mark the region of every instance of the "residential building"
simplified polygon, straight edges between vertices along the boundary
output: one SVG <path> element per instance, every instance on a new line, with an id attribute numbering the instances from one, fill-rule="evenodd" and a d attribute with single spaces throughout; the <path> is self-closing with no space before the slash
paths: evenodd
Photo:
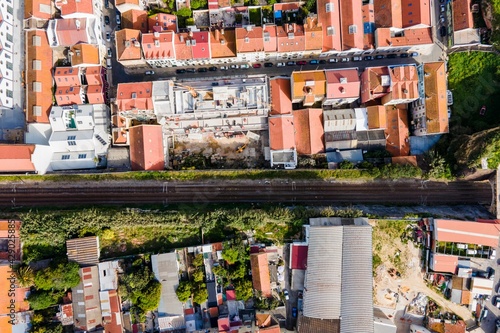
<path id="1" fill-rule="evenodd" d="M 391 105 L 411 103 L 419 98 L 418 79 L 417 69 L 415 65 L 399 65 L 397 66 L 389 66 L 390 88 L 388 94 L 384 95 L 381 100 L 383 105 Z"/>
<path id="2" fill-rule="evenodd" d="M 25 20 L 31 19 L 40 20 L 48 20 L 52 18 L 55 12 L 54 4 L 52 0 L 24 0 L 24 16 Z"/>
<path id="3" fill-rule="evenodd" d="M 210 40 L 208 31 L 200 31 L 191 29 L 191 31 L 186 33 L 179 33 L 175 34 L 175 43 L 174 41 L 176 58 L 175 66 L 179 66 L 196 65 L 208 63 L 211 58 Z"/>
<path id="4" fill-rule="evenodd" d="M 117 290 L 108 290 L 106 291 L 100 291 L 99 293 L 101 312 L 102 310 L 102 320 L 105 333 L 123 333 L 122 317 L 120 300 L 118 295 Z"/>
<path id="5" fill-rule="evenodd" d="M 340 15 L 340 4 L 338 0 L 317 0 L 318 23 L 322 26 L 323 34 L 323 49 L 322 56 L 330 56 L 342 51 Z"/>
<path id="6" fill-rule="evenodd" d="M 290 248 L 290 253 L 289 268 L 292 273 L 292 277 L 290 283 L 291 290 L 298 291 L 304 290 L 304 284 L 305 272 L 307 268 L 307 262 L 308 246 L 307 242 L 303 243 L 293 243 Z"/>
<path id="7" fill-rule="evenodd" d="M 95 18 L 81 18 L 59 19 L 50 20 L 46 31 L 49 41 L 51 47 L 57 47 L 62 46 L 69 47 L 79 43 L 96 44 L 102 44 L 102 39 L 99 21 Z"/>
<path id="8" fill-rule="evenodd" d="M 99 238 L 96 236 L 90 236 L 88 237 L 70 239 L 66 241 L 66 245 L 67 251 L 68 261 L 78 263 L 81 267 L 92 266 L 99 264 L 100 251 Z M 98 273 L 97 266 L 95 271 L 96 277 L 97 282 L 98 280 Z M 97 283 L 97 291 L 99 288 L 99 283 Z"/>
<path id="9" fill-rule="evenodd" d="M 375 30 L 375 43 L 377 50 L 386 52 L 388 53 L 396 51 L 409 51 L 421 53 L 426 53 L 433 47 L 432 28 L 428 27 L 422 28 L 415 28 L 399 30 L 395 30 L 388 28 L 379 28 Z"/>
<path id="10" fill-rule="evenodd" d="M 99 284 L 100 282 L 99 290 L 101 291 L 118 290 L 118 272 L 122 272 L 118 259 L 113 261 L 107 261 L 98 263 L 99 275 Z"/>
<path id="11" fill-rule="evenodd" d="M 294 71 L 291 76 L 291 81 L 292 103 L 298 103 L 302 102 L 304 106 L 311 106 L 317 102 L 322 102 L 326 95 L 326 81 L 325 72 L 322 70 L 315 70 L 311 71 Z"/>
<path id="12" fill-rule="evenodd" d="M 366 50 L 375 49 L 375 38 L 374 33 L 376 29 L 375 21 L 374 8 L 374 3 L 369 3 L 362 6 L 362 18 L 364 30 L 363 40 L 364 42 L 364 49 Z"/>
<path id="13" fill-rule="evenodd" d="M 97 265 L 88 267 L 80 268 L 79 273 L 81 280 L 79 284 L 76 287 L 72 288 L 72 297 L 74 317 L 74 326 L 76 331 L 91 331 L 103 326 L 100 297 L 99 292 L 99 278 Z"/>
<path id="14" fill-rule="evenodd" d="M 157 13 L 148 17 L 148 26 L 149 32 L 159 32 L 168 30 L 175 32 L 177 31 L 177 23 L 176 25 L 177 20 L 176 16 L 172 14 L 161 13 Z"/>
<path id="15" fill-rule="evenodd" d="M 95 11 L 100 11 L 101 2 L 96 0 L 55 0 L 54 3 L 56 8 L 60 9 L 61 17 L 65 19 L 80 18 L 94 18 L 94 7 L 96 8 Z"/>
<path id="16" fill-rule="evenodd" d="M 26 62 L 25 66 L 26 74 L 26 119 L 28 123 L 36 122 L 39 123 L 49 123 L 48 117 L 52 104 L 52 100 L 47 97 L 47 89 L 51 88 L 53 84 L 52 73 L 53 68 L 52 55 L 52 50 L 49 45 L 47 35 L 44 30 L 28 30 L 26 33 L 25 43 L 26 51 Z M 7 97 L 10 93 L 7 91 Z"/>
<path id="17" fill-rule="evenodd" d="M 277 52 L 278 48 L 277 41 L 277 27 L 274 25 L 267 24 L 263 26 L 263 34 L 264 56 L 265 56 L 264 60 L 273 60 L 277 59 Z"/>
<path id="18" fill-rule="evenodd" d="M 385 129 L 387 125 L 386 107 L 380 105 L 377 105 L 373 106 L 368 106 L 367 108 L 368 122 L 368 128 L 371 129 Z"/>
<path id="19" fill-rule="evenodd" d="M 146 63 L 142 55 L 140 42 L 141 38 L 141 30 L 123 29 L 115 32 L 115 36 L 116 56 L 118 61 L 124 66 L 136 66 L 143 65 Z"/>
<path id="20" fill-rule="evenodd" d="M 308 243 L 307 266 L 303 296 L 303 314 L 299 319 L 297 329 L 298 333 L 311 333 L 315 332 L 332 333 L 355 333 L 359 332 L 374 333 L 372 294 L 372 230 L 366 218 L 343 219 L 339 218 L 312 218 L 308 230 Z"/>
<path id="21" fill-rule="evenodd" d="M 305 53 L 305 37 L 304 27 L 295 23 L 289 23 L 282 26 L 276 26 L 277 46 L 277 60 L 298 59 L 303 58 Z"/>
<path id="22" fill-rule="evenodd" d="M 326 96 L 323 102 L 323 107 L 329 105 L 333 107 L 354 102 L 359 99 L 361 84 L 357 68 L 350 68 L 352 69 L 329 70 L 325 70 L 326 86 Z"/>
<path id="23" fill-rule="evenodd" d="M 354 109 L 337 109 L 333 110 L 323 110 L 324 132 L 324 142 L 326 151 L 329 152 L 345 149 L 353 149 L 357 147 L 357 140 L 356 123 L 357 125 L 356 113 Z"/>
<path id="24" fill-rule="evenodd" d="M 477 44 L 481 42 L 481 39 L 479 33 L 479 29 L 475 29 L 474 26 L 472 7 L 472 3 L 468 0 L 452 0 L 453 26 L 453 42 L 454 46 L 458 46 L 466 44 Z"/>
<path id="25" fill-rule="evenodd" d="M 222 29 L 213 29 L 210 33 L 211 62 L 220 64 L 234 62 L 232 61 L 237 61 L 236 52 L 236 38 L 234 30 Z"/>
<path id="26" fill-rule="evenodd" d="M 141 83 L 119 83 L 117 89 L 116 104 L 120 112 L 124 112 L 136 114 L 142 111 L 153 111 L 152 90 L 152 82 L 143 82 Z"/>
<path id="27" fill-rule="evenodd" d="M 35 172 L 35 168 L 31 160 L 31 156 L 33 153 L 36 145 L 22 144 L 0 144 L 0 173 L 22 173 Z"/>
<path id="28" fill-rule="evenodd" d="M 117 0 L 115 1 L 116 9 L 121 13 L 123 13 L 133 9 L 137 10 L 141 10 L 145 9 L 145 1 L 143 0 Z"/>
<path id="29" fill-rule="evenodd" d="M 277 320 L 270 314 L 259 313 L 255 315 L 255 323 L 258 328 L 256 332 L 259 333 L 279 333 L 281 332 L 279 324 Z"/>
<path id="30" fill-rule="evenodd" d="M 420 78 L 419 81 L 421 85 L 420 89 L 423 93 L 422 97 L 411 104 L 411 129 L 414 135 L 419 136 L 443 133 L 448 133 L 449 129 L 449 124 L 447 100 L 447 85 L 446 66 L 444 62 L 433 62 L 420 65 L 418 69 Z"/>
<path id="31" fill-rule="evenodd" d="M 363 103 L 380 98 L 384 96 L 389 93 L 390 89 L 390 78 L 389 69 L 386 67 L 366 67 L 361 76 L 361 102 Z"/>
<path id="32" fill-rule="evenodd" d="M 174 31 L 163 31 L 161 32 L 146 33 L 142 34 L 142 49 L 145 61 L 152 67 L 162 67 L 171 66 L 175 61 L 176 57 L 175 53 L 174 40 Z"/>
<path id="33" fill-rule="evenodd" d="M 77 44 L 71 46 L 68 54 L 70 58 L 71 64 L 74 67 L 99 66 L 101 63 L 101 58 L 98 45 L 86 44 Z"/>
<path id="34" fill-rule="evenodd" d="M 162 127 L 159 125 L 142 125 L 129 127 L 130 159 L 132 170 L 165 170 L 165 157 L 163 143 Z"/>
<path id="35" fill-rule="evenodd" d="M 57 67 L 54 71 L 54 81 L 57 87 L 55 90 L 55 100 L 59 106 L 63 106 L 75 104 L 85 104 L 85 90 L 82 86 L 81 77 L 81 73 L 80 68 L 66 67 Z"/>
<path id="36" fill-rule="evenodd" d="M 386 139 L 386 146 L 385 148 L 393 157 L 406 156 L 410 155 L 409 130 L 408 123 L 408 110 L 400 105 L 396 106 L 387 106 L 384 111 L 386 112 L 385 118 L 388 125 L 384 130 Z"/>
<path id="37" fill-rule="evenodd" d="M 293 122 L 295 130 L 295 142 L 298 155 L 311 155 L 324 152 L 325 148 L 323 139 L 324 135 L 323 124 L 323 116 L 322 109 L 302 109 L 293 111 Z"/>
<path id="38" fill-rule="evenodd" d="M 430 1 L 424 0 L 401 0 L 402 16 L 402 27 L 405 28 L 411 27 L 414 28 L 418 28 L 431 27 L 431 24 Z"/>
<path id="39" fill-rule="evenodd" d="M 269 267 L 267 257 L 267 253 L 263 253 L 254 253 L 250 255 L 250 260 L 252 275 L 253 288 L 261 293 L 262 297 L 272 297 L 271 291 L 270 278 Z"/>
<path id="40" fill-rule="evenodd" d="M 250 62 L 262 61 L 265 57 L 264 41 L 263 28 L 259 27 L 248 26 L 244 28 L 235 28 L 236 50 L 239 61 Z M 272 31 L 270 27 L 267 32 Z M 271 38 L 271 33 L 269 39 Z"/>
<path id="41" fill-rule="evenodd" d="M 121 24 L 122 28 L 127 29 L 138 30 L 144 33 L 148 33 L 148 15 L 147 11 L 143 10 L 132 9 L 121 13 Z"/>
<path id="42" fill-rule="evenodd" d="M 402 8 L 402 0 L 374 0 L 373 5 L 375 21 L 376 28 L 385 28 L 402 29 L 403 27 Z"/>
<path id="43" fill-rule="evenodd" d="M 343 0 L 339 1 L 340 7 L 341 34 L 342 48 L 343 51 L 353 50 L 358 51 L 363 50 L 364 44 L 362 12 L 362 0 Z"/>
<path id="44" fill-rule="evenodd" d="M 305 44 L 305 48 L 304 57 L 309 57 L 307 56 L 316 57 L 321 54 L 323 45 L 323 28 L 321 24 L 319 24 L 317 15 L 310 14 L 304 21 Z"/>
<path id="45" fill-rule="evenodd" d="M 172 252 L 151 256 L 152 269 L 155 277 L 162 285 L 160 303 L 158 307 L 158 312 L 155 321 L 156 328 L 161 332 L 174 329 L 185 329 L 186 325 L 183 313 L 183 305 L 178 299 L 175 291 L 177 289 L 179 282 L 179 278 L 178 276 L 179 270 L 176 252 Z"/>

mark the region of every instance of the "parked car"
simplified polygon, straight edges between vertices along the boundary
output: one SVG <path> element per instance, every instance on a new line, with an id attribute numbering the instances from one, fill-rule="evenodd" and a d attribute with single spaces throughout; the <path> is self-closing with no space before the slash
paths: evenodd
<path id="1" fill-rule="evenodd" d="M 109 0 L 105 0 L 105 8 L 108 9 L 109 7 Z"/>
<path id="2" fill-rule="evenodd" d="M 256 63 L 252 65 L 252 67 L 257 69 L 262 67 L 263 66 L 259 63 Z"/>
<path id="3" fill-rule="evenodd" d="M 296 65 L 300 65 L 300 66 L 308 64 L 307 63 L 307 61 L 306 61 L 300 60 L 302 61 L 298 61 L 297 60 Z"/>
<path id="4" fill-rule="evenodd" d="M 198 72 L 203 73 L 201 72 L 206 72 L 209 70 L 206 68 L 201 67 L 203 68 L 198 68 Z"/>
<path id="5" fill-rule="evenodd" d="M 409 54 L 407 53 L 401 53 L 400 56 L 401 58 L 405 58 L 409 57 Z"/>
<path id="6" fill-rule="evenodd" d="M 288 301 L 289 299 L 289 295 L 288 290 L 284 289 L 283 292 L 285 299 L 286 300 Z"/>
<path id="7" fill-rule="evenodd" d="M 317 60 L 311 60 L 310 59 L 309 64 L 314 65 L 319 63 L 319 61 Z"/>
<path id="8" fill-rule="evenodd" d="M 244 69 L 248 69 L 251 67 L 247 64 L 243 64 L 239 66 L 241 67 L 239 68 Z"/>
<path id="9" fill-rule="evenodd" d="M 352 58 L 352 61 L 360 61 L 363 59 L 361 58 L 362 57 L 356 56 Z"/>
<path id="10" fill-rule="evenodd" d="M 411 57 L 416 57 L 420 54 L 417 52 L 413 52 L 408 55 Z"/>
<path id="11" fill-rule="evenodd" d="M 219 69 L 222 71 L 228 70 L 228 67 L 226 66 L 221 66 Z"/>
<path id="12" fill-rule="evenodd" d="M 340 61 L 343 62 L 349 62 L 350 60 L 350 58 L 344 57 L 346 58 L 341 58 Z"/>
<path id="13" fill-rule="evenodd" d="M 110 24 L 110 20 L 109 16 L 105 16 L 104 19 L 105 24 L 108 25 Z"/>
<path id="14" fill-rule="evenodd" d="M 447 34 L 447 30 L 445 26 L 442 26 L 439 31 L 440 32 L 440 36 L 443 37 L 445 37 Z"/>
<path id="15" fill-rule="evenodd" d="M 196 73 L 196 69 L 194 68 L 187 68 L 186 71 L 188 73 Z"/>
<path id="16" fill-rule="evenodd" d="M 120 25 L 121 23 L 120 15 L 118 12 L 116 15 L 116 21 L 117 25 Z"/>
<path id="17" fill-rule="evenodd" d="M 186 70 L 184 69 L 177 69 L 176 72 L 176 74 L 182 74 L 186 73 Z"/>
<path id="18" fill-rule="evenodd" d="M 439 19 L 441 23 L 445 23 L 445 19 L 446 21 L 444 14 L 440 14 Z"/>
<path id="19" fill-rule="evenodd" d="M 273 67 L 273 63 L 267 62 L 265 64 L 264 62 L 264 67 Z"/>
<path id="20" fill-rule="evenodd" d="M 383 59 L 384 57 L 384 55 L 377 55 L 376 54 L 375 59 L 380 60 L 378 59 Z"/>
<path id="21" fill-rule="evenodd" d="M 298 308 L 294 307 L 292 309 L 292 317 L 295 318 L 297 317 L 297 309 Z"/>
<path id="22" fill-rule="evenodd" d="M 395 54 L 389 54 L 386 56 L 388 59 L 392 59 L 397 57 L 397 55 Z"/>
<path id="23" fill-rule="evenodd" d="M 279 62 L 281 63 L 277 63 L 277 67 L 283 67 L 287 65 L 283 62 Z"/>
<path id="24" fill-rule="evenodd" d="M 374 57 L 373 56 L 366 56 L 362 59 L 366 61 L 370 61 L 374 60 Z"/>
<path id="25" fill-rule="evenodd" d="M 296 64 L 295 61 L 289 61 L 285 64 L 288 66 L 294 66 Z"/>
<path id="26" fill-rule="evenodd" d="M 154 75 L 155 73 L 156 72 L 149 70 L 151 71 L 147 71 L 146 70 L 145 75 Z"/>
<path id="27" fill-rule="evenodd" d="M 319 60 L 319 64 L 326 64 L 326 60 L 322 59 L 323 60 Z"/>
<path id="28" fill-rule="evenodd" d="M 445 12 L 446 10 L 445 5 L 441 4 L 440 7 L 440 12 Z"/>
<path id="29" fill-rule="evenodd" d="M 229 67 L 232 69 L 239 69 L 239 65 L 235 64 L 234 64 Z"/>
<path id="30" fill-rule="evenodd" d="M 209 67 L 208 70 L 211 71 L 217 71 L 217 67 L 213 66 L 211 67 Z"/>
<path id="31" fill-rule="evenodd" d="M 111 37 L 109 32 L 106 32 L 106 41 L 109 42 L 111 41 Z"/>
<path id="32" fill-rule="evenodd" d="M 112 56 L 112 49 L 110 48 L 107 49 L 107 54 L 108 58 L 111 58 Z"/>
<path id="33" fill-rule="evenodd" d="M 328 60 L 330 61 L 328 62 L 332 63 L 336 63 L 340 60 L 336 58 L 332 58 Z"/>

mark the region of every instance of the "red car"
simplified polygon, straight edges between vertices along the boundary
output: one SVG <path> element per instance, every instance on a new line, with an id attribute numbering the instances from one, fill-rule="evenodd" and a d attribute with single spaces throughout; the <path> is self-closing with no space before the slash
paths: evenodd
<path id="1" fill-rule="evenodd" d="M 255 68 L 261 68 L 261 64 L 257 63 L 256 63 L 252 65 L 254 69 Z"/>
<path id="2" fill-rule="evenodd" d="M 299 65 L 306 65 L 307 63 L 307 61 L 297 61 L 296 64 Z"/>

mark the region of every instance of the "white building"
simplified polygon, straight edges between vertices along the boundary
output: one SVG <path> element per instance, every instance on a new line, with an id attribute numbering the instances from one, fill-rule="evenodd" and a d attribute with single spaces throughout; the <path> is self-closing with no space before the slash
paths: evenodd
<path id="1" fill-rule="evenodd" d="M 14 97 L 14 80 L 15 76 L 14 69 L 15 65 L 14 63 L 16 58 L 20 59 L 21 55 L 15 55 L 14 50 L 14 8 L 8 3 L 11 1 L 2 1 L 2 5 L 0 8 L 0 32 L 1 36 L 0 47 L 0 88 L 2 92 L 0 95 L 0 107 L 12 108 L 15 102 Z"/>
<path id="2" fill-rule="evenodd" d="M 91 18 L 81 18 L 59 19 L 50 20 L 46 31 L 47 31 L 48 40 L 51 47 L 66 46 L 72 46 L 76 44 L 83 43 L 98 45 L 102 43 L 101 23 L 100 19 L 93 17 Z"/>

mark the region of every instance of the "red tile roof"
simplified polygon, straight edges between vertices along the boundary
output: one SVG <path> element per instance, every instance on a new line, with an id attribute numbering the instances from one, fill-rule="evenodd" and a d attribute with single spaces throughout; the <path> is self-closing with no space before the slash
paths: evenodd
<path id="1" fill-rule="evenodd" d="M 271 106 L 271 114 L 291 114 L 292 109 L 291 92 L 291 84 L 289 78 L 274 78 L 270 80 Z"/>
<path id="2" fill-rule="evenodd" d="M 193 56 L 191 44 L 191 38 L 188 33 L 176 33 L 175 36 L 174 42 L 176 59 L 179 60 L 189 60 L 193 59 Z"/>
<path id="3" fill-rule="evenodd" d="M 118 84 L 116 101 L 119 111 L 127 111 L 136 109 L 139 110 L 153 110 L 152 93 L 152 82 L 145 82 L 139 83 L 122 83 Z"/>
<path id="4" fill-rule="evenodd" d="M 123 331 L 121 316 L 121 308 L 118 295 L 116 290 L 111 290 L 106 292 L 109 294 L 109 302 L 111 313 L 111 317 L 105 319 L 108 319 L 104 324 L 105 333 L 122 333 Z"/>
<path id="5" fill-rule="evenodd" d="M 192 33 L 192 37 L 196 44 L 191 43 L 193 59 L 211 59 L 211 53 L 209 35 L 209 31 L 199 31 Z"/>
<path id="6" fill-rule="evenodd" d="M 360 87 L 361 85 L 357 69 L 351 68 L 353 69 L 329 70 L 325 70 L 326 80 L 326 99 L 335 99 L 348 98 L 359 97 L 360 93 Z"/>
<path id="7" fill-rule="evenodd" d="M 301 6 L 300 2 L 292 2 L 288 3 L 275 3 L 274 6 L 274 11 L 297 11 L 299 10 Z"/>
<path id="8" fill-rule="evenodd" d="M 375 23 L 377 28 L 392 28 L 390 27 L 398 28 L 402 28 L 402 7 L 401 0 L 374 0 L 373 4 L 375 15 Z"/>
<path id="9" fill-rule="evenodd" d="M 122 13 L 121 23 L 123 28 L 133 29 L 135 30 L 139 30 L 143 33 L 148 32 L 148 17 L 147 12 L 143 10 L 132 9 Z"/>
<path id="10" fill-rule="evenodd" d="M 104 89 L 102 85 L 89 85 L 87 88 L 87 99 L 89 104 L 101 104 L 105 103 L 105 94 Z"/>
<path id="11" fill-rule="evenodd" d="M 235 28 L 236 38 L 236 49 L 238 53 L 260 52 L 264 52 L 263 27 L 250 27 L 246 28 Z"/>
<path id="12" fill-rule="evenodd" d="M 263 297 L 270 297 L 271 293 L 270 278 L 269 267 L 266 253 L 259 253 L 257 254 L 251 254 L 250 257 L 252 276 L 253 285 L 254 289 L 260 291 Z"/>
<path id="13" fill-rule="evenodd" d="M 369 101 L 374 99 L 379 98 L 387 94 L 390 90 L 390 78 L 389 71 L 387 67 L 367 67 L 363 72 L 361 76 L 361 100 L 363 104 Z"/>
<path id="14" fill-rule="evenodd" d="M 303 109 L 293 111 L 294 124 L 295 130 L 295 138 L 298 154 L 309 155 L 324 152 L 324 144 L 323 139 L 324 135 L 323 124 L 323 118 L 322 109 Z"/>
<path id="15" fill-rule="evenodd" d="M 432 257 L 432 261 L 431 266 L 434 272 L 442 272 L 444 273 L 447 272 L 452 274 L 456 274 L 456 269 L 458 265 L 458 256 L 446 255 L 438 254 L 434 253 Z"/>
<path id="16" fill-rule="evenodd" d="M 317 0 L 318 21 L 322 25 L 323 29 L 323 51 L 335 50 L 339 51 L 342 49 L 341 36 L 340 13 L 339 0 Z M 327 5 L 329 10 L 331 11 L 327 11 Z"/>
<path id="17" fill-rule="evenodd" d="M 87 67 L 86 69 L 85 76 L 88 85 L 102 85 L 103 83 L 103 68 L 100 66 L 93 66 L 91 67 Z"/>
<path id="18" fill-rule="evenodd" d="M 129 129 L 130 147 L 130 158 L 132 170 L 165 170 L 162 128 L 160 125 L 140 125 L 138 126 L 134 126 Z"/>
<path id="19" fill-rule="evenodd" d="M 391 101 L 402 100 L 408 100 L 415 99 L 419 97 L 418 86 L 418 76 L 416 66 L 410 65 L 403 65 L 399 66 L 391 67 L 389 71 L 391 82 L 391 86 L 390 93 L 382 97 L 382 104 L 390 103 Z"/>
<path id="20" fill-rule="evenodd" d="M 274 25 L 265 25 L 263 28 L 263 41 L 264 51 L 267 52 L 277 52 L 277 35 L 276 26 Z"/>
<path id="21" fill-rule="evenodd" d="M 27 19 L 32 17 L 40 19 L 48 19 L 52 18 L 52 14 L 54 11 L 53 6 L 53 2 L 50 0 L 24 0 L 24 18 Z"/>
<path id="22" fill-rule="evenodd" d="M 82 99 L 82 86 L 61 86 L 56 88 L 55 94 L 55 98 L 58 106 L 61 106 L 77 104 L 83 104 L 84 102 Z"/>
<path id="23" fill-rule="evenodd" d="M 363 23 L 372 23 L 372 25 L 375 21 L 374 8 L 373 4 L 367 4 L 362 6 Z M 363 41 L 364 45 L 364 49 L 374 49 L 375 47 L 375 37 L 373 31 L 369 33 L 364 33 Z"/>
<path id="24" fill-rule="evenodd" d="M 291 248 L 291 259 L 290 261 L 291 269 L 296 269 L 305 270 L 307 267 L 307 262 L 308 246 L 306 245 L 297 245 L 293 244 Z"/>
<path id="25" fill-rule="evenodd" d="M 277 26 L 276 30 L 277 34 L 277 42 L 278 52 L 283 53 L 305 51 L 305 38 L 304 29 L 302 25 L 292 24 L 286 24 L 283 26 Z"/>
<path id="26" fill-rule="evenodd" d="M 427 26 L 431 26 L 430 4 L 430 0 L 402 0 L 402 18 L 403 28 L 405 28 L 421 24 Z"/>
<path id="27" fill-rule="evenodd" d="M 67 67 L 56 67 L 54 70 L 54 81 L 57 87 L 68 87 L 72 86 L 73 87 L 80 86 L 81 84 L 80 72 L 79 68 Z"/>
<path id="28" fill-rule="evenodd" d="M 99 46 L 90 44 L 79 44 L 73 45 L 70 49 L 70 54 L 71 62 L 72 66 L 85 65 L 89 64 L 98 65 L 102 62 L 101 61 L 99 55 Z"/>
<path id="29" fill-rule="evenodd" d="M 471 4 L 469 0 L 453 0 L 452 3 L 453 23 L 453 27 L 454 31 L 459 31 L 464 29 L 473 28 L 474 26 L 473 17 L 471 9 Z"/>
<path id="30" fill-rule="evenodd" d="M 52 99 L 46 97 L 51 94 L 51 89 L 53 84 L 52 71 L 53 67 L 52 56 L 52 49 L 50 48 L 45 30 L 28 30 L 26 33 L 26 55 L 28 62 L 26 68 L 26 112 L 27 122 L 49 123 L 48 117 L 52 104 Z M 40 82 L 42 86 L 42 91 L 36 92 L 33 88 L 33 82 Z M 37 71 L 35 63 L 39 61 L 40 66 Z M 38 46 L 34 44 L 35 40 L 40 41 Z"/>
<path id="31" fill-rule="evenodd" d="M 453 220 L 443 220 L 437 219 L 434 220 L 435 226 L 435 237 L 437 241 L 463 243 L 480 245 L 493 247 L 497 247 L 500 234 L 500 225 L 496 224 Z"/>
<path id="32" fill-rule="evenodd" d="M 362 0 L 341 0 L 340 4 L 342 43 L 342 50 L 359 49 L 363 49 L 364 43 L 364 39 L 363 37 L 364 31 L 362 15 Z"/>
<path id="33" fill-rule="evenodd" d="M 61 16 L 63 17 L 67 15 L 78 13 L 85 14 L 93 14 L 93 0 L 55 0 L 55 4 L 61 11 Z"/>
<path id="34" fill-rule="evenodd" d="M 142 47 L 145 60 L 146 59 L 175 59 L 174 32 L 170 31 L 162 31 L 164 32 L 159 32 L 142 34 Z"/>
<path id="35" fill-rule="evenodd" d="M 387 109 L 383 106 L 379 105 L 376 105 L 372 106 L 368 106 L 367 108 L 368 122 L 368 128 L 371 129 L 385 129 L 387 125 L 386 110 Z"/>
<path id="36" fill-rule="evenodd" d="M 406 156 L 410 154 L 408 119 L 408 111 L 405 109 L 401 109 L 394 106 L 386 106 L 386 113 L 387 125 L 384 132 L 387 139 L 386 142 L 386 150 L 393 156 Z"/>
<path id="37" fill-rule="evenodd" d="M 323 42 L 323 37 L 322 26 L 318 22 L 317 16 L 308 16 L 304 25 L 305 37 L 305 50 L 311 51 L 312 50 L 322 50 Z"/>
<path id="38" fill-rule="evenodd" d="M 140 30 L 123 29 L 115 32 L 115 37 L 117 57 L 118 61 L 129 60 L 138 60 L 142 58 L 142 54 L 140 45 L 141 35 Z"/>
<path id="39" fill-rule="evenodd" d="M 210 36 L 211 58 L 217 58 L 236 57 L 236 43 L 235 34 L 234 30 L 230 30 L 224 29 L 220 30 L 216 29 L 210 32 Z"/>
<path id="40" fill-rule="evenodd" d="M 230 327 L 229 317 L 225 317 L 223 318 L 219 318 L 218 321 L 218 326 L 219 332 L 225 332 L 229 331 Z"/>
<path id="41" fill-rule="evenodd" d="M 388 28 L 378 28 L 375 32 L 377 43 L 377 47 L 386 47 L 390 46 L 395 47 L 404 46 L 433 44 L 432 35 L 432 28 L 424 28 L 408 29 L 404 30 L 404 36 L 400 37 L 391 37 L 391 30 Z"/>
<path id="42" fill-rule="evenodd" d="M 175 32 L 177 28 L 176 25 L 176 16 L 171 14 L 162 13 L 158 13 L 151 16 L 149 16 L 148 23 L 148 28 L 150 32 L 155 31 L 170 30 Z"/>
<path id="43" fill-rule="evenodd" d="M 76 19 L 74 18 L 72 19 L 59 19 L 55 20 L 57 24 L 56 25 L 56 33 L 58 42 L 60 46 L 72 46 L 76 44 L 83 43 L 88 43 L 89 41 L 87 34 L 87 18 L 80 18 Z"/>
<path id="44" fill-rule="evenodd" d="M 447 110 L 447 86 L 446 67 L 444 62 L 434 62 L 424 64 L 424 85 L 426 97 L 425 101 L 425 105 L 427 121 L 427 134 L 447 133 L 449 130 L 449 120 Z"/>
<path id="45" fill-rule="evenodd" d="M 31 155 L 33 154 L 35 147 L 34 145 L 15 144 L 0 144 L 0 172 L 34 172 L 35 168 L 31 160 Z"/>
<path id="46" fill-rule="evenodd" d="M 270 150 L 282 150 L 295 149 L 294 127 L 293 123 L 294 119 L 292 115 L 288 115 L 273 116 L 269 118 L 269 132 Z"/>

